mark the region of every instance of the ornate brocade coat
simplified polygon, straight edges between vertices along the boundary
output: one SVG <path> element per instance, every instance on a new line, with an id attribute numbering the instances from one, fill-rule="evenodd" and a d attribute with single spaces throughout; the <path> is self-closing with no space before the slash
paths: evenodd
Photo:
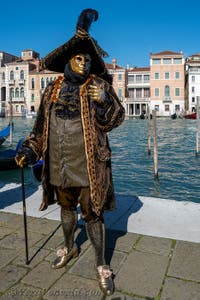
<path id="1" fill-rule="evenodd" d="M 97 215 L 100 215 L 104 209 L 112 209 L 115 203 L 111 167 L 111 150 L 108 143 L 107 132 L 118 126 L 123 122 L 125 114 L 124 109 L 117 96 L 116 95 L 112 86 L 102 79 L 94 75 L 90 75 L 86 82 L 80 87 L 80 96 L 81 116 L 87 165 L 90 187 L 92 206 Z M 49 126 L 52 104 L 57 102 L 60 90 L 64 77 L 60 76 L 56 81 L 50 83 L 45 90 L 41 100 L 37 118 L 32 131 L 28 138 L 25 141 L 23 145 L 32 149 L 36 154 L 38 159 L 42 158 L 44 162 L 42 175 L 43 197 L 40 210 L 45 210 L 49 204 L 55 203 L 55 197 L 54 186 L 50 185 L 49 164 Z M 89 84 L 96 85 L 102 88 L 106 95 L 106 101 L 100 105 L 95 102 L 92 102 L 87 95 L 87 88 Z"/>

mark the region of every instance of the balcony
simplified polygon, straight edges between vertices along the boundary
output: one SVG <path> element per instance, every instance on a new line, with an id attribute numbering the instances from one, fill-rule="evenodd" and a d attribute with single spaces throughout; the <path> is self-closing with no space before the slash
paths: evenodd
<path id="1" fill-rule="evenodd" d="M 21 84 L 24 85 L 25 84 L 25 80 L 23 79 L 19 79 L 18 82 L 21 86 Z"/>
<path id="2" fill-rule="evenodd" d="M 8 84 L 10 85 L 14 85 L 15 84 L 15 80 L 14 79 L 10 79 L 9 81 L 8 79 Z"/>
<path id="3" fill-rule="evenodd" d="M 163 97 L 163 103 L 172 103 L 172 98 L 170 96 L 167 96 Z"/>
<path id="4" fill-rule="evenodd" d="M 139 98 L 133 97 L 135 98 L 131 97 L 127 97 L 126 99 L 125 97 L 125 102 L 128 103 L 149 103 L 150 101 L 150 97 L 137 97 Z"/>
<path id="5" fill-rule="evenodd" d="M 25 97 L 12 97 L 12 103 L 24 103 L 25 101 Z M 9 102 L 10 104 L 10 101 Z"/>

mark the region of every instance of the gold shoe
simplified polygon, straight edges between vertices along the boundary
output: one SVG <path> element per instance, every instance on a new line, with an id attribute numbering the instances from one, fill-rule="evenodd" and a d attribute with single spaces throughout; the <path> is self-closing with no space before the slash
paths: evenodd
<path id="1" fill-rule="evenodd" d="M 99 280 L 99 286 L 103 293 L 108 296 L 113 294 L 114 290 L 113 274 L 109 267 L 110 266 L 105 265 L 103 266 L 98 266 L 97 269 L 97 276 Z"/>
<path id="2" fill-rule="evenodd" d="M 57 252 L 57 257 L 51 265 L 53 269 L 56 269 L 64 267 L 71 259 L 77 257 L 78 255 L 78 249 L 76 244 L 74 244 L 72 249 L 70 250 L 72 251 L 68 251 L 67 247 L 62 248 L 64 249 L 59 249 Z"/>

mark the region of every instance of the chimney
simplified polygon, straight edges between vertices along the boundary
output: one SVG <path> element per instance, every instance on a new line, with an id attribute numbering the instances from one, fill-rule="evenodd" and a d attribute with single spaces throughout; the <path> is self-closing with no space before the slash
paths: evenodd
<path id="1" fill-rule="evenodd" d="M 116 69 L 116 59 L 114 57 L 112 60 L 113 68 Z"/>

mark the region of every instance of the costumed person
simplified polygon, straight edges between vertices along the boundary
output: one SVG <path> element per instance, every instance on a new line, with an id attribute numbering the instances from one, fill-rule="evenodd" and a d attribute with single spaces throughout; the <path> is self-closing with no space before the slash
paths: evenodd
<path id="1" fill-rule="evenodd" d="M 33 164 L 42 158 L 43 162 L 42 178 L 43 196 L 40 210 L 44 210 L 56 201 L 61 206 L 61 219 L 65 243 L 65 247 L 58 250 L 57 257 L 51 267 L 57 269 L 63 267 L 74 257 L 78 256 L 78 248 L 74 241 L 74 235 L 77 224 L 77 206 L 80 205 L 81 215 L 85 222 L 87 235 L 94 249 L 99 285 L 104 294 L 109 295 L 114 292 L 113 274 L 110 268 L 105 262 L 105 230 L 103 216 L 104 210 L 111 210 L 114 206 L 114 192 L 111 169 L 111 150 L 108 142 L 107 133 L 121 124 L 124 119 L 124 109 L 113 89 L 111 77 L 108 73 L 102 57 L 106 54 L 89 34 L 89 28 L 92 22 L 98 20 L 98 11 L 91 9 L 87 9 L 82 11 L 78 19 L 75 35 L 66 43 L 48 54 L 42 61 L 42 68 L 65 74 L 49 84 L 43 94 L 35 123 L 32 131 L 23 144 L 23 148 L 17 153 L 16 161 L 20 167 Z"/>

